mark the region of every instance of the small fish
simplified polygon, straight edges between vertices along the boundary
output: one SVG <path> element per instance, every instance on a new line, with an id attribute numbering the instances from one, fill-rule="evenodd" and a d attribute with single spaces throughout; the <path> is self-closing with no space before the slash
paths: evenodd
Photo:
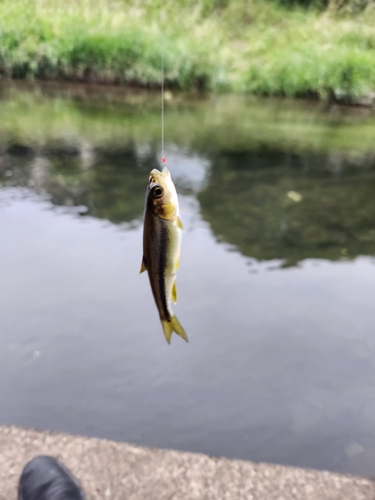
<path id="1" fill-rule="evenodd" d="M 149 279 L 154 298 L 157 306 L 165 337 L 169 344 L 174 331 L 188 343 L 188 338 L 182 326 L 172 311 L 169 304 L 172 299 L 175 304 L 177 300 L 176 275 L 179 266 L 182 230 L 182 224 L 179 214 L 179 209 L 177 193 L 169 171 L 166 167 L 161 172 L 155 168 L 151 171 L 146 192 L 144 219 L 143 250 L 143 257 L 140 272 L 148 271 Z"/>

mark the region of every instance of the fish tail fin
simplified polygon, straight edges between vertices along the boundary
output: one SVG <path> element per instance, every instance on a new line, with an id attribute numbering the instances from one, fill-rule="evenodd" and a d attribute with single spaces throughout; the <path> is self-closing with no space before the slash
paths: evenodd
<path id="1" fill-rule="evenodd" d="M 172 333 L 174 332 L 187 342 L 188 342 L 188 338 L 186 333 L 176 316 L 172 316 L 169 320 L 162 320 L 162 325 L 165 337 L 169 345 L 170 344 L 171 340 Z"/>

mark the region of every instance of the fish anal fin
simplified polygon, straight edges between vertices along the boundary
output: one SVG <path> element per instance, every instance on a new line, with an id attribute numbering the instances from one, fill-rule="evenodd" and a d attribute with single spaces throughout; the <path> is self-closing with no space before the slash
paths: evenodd
<path id="1" fill-rule="evenodd" d="M 141 265 L 140 270 L 140 274 L 147 270 L 147 269 L 144 257 L 143 256 Z"/>
<path id="2" fill-rule="evenodd" d="M 174 303 L 175 305 L 177 302 L 177 290 L 176 281 L 174 281 L 172 286 L 172 290 L 171 295 L 172 300 Z"/>
<path id="3" fill-rule="evenodd" d="M 162 320 L 162 325 L 165 337 L 168 343 L 170 345 L 172 333 L 174 332 L 187 342 L 188 342 L 188 338 L 186 333 L 176 316 L 172 316 L 169 320 Z"/>

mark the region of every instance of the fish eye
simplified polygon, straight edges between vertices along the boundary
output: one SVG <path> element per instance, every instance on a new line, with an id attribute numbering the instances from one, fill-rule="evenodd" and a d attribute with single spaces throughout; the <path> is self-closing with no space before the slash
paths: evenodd
<path id="1" fill-rule="evenodd" d="M 153 197 L 158 198 L 160 198 L 163 194 L 163 188 L 160 186 L 156 186 L 152 189 L 152 193 Z"/>

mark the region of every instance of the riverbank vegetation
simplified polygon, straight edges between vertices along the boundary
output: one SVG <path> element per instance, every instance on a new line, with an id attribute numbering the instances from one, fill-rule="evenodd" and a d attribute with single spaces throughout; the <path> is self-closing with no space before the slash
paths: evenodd
<path id="1" fill-rule="evenodd" d="M 375 88 L 375 4 L 369 0 L 301 0 L 277 2 L 272 0 L 200 0 L 193 2 L 186 0 L 67 0 L 63 2 L 48 0 L 0 0 L 0 73 L 3 77 L 51 79 L 126 84 L 148 87 L 158 87 L 161 81 L 161 54 L 164 54 L 166 85 L 172 88 L 234 91 L 265 95 L 310 96 L 351 101 L 365 97 L 370 101 Z"/>

